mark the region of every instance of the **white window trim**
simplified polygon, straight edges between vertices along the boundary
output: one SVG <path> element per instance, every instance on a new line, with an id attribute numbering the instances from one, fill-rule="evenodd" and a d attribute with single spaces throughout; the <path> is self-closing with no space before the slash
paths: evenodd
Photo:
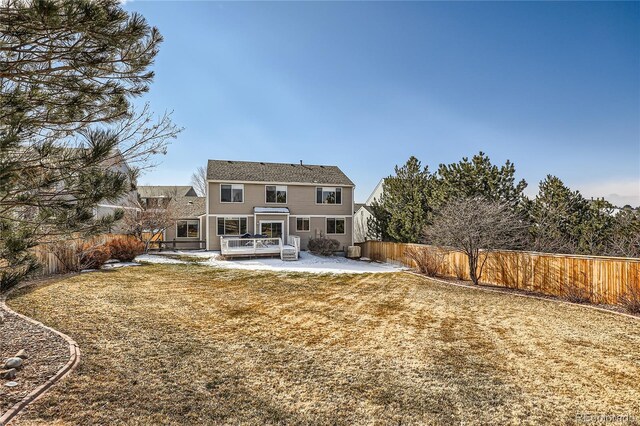
<path id="1" fill-rule="evenodd" d="M 311 218 L 308 216 L 298 216 L 296 217 L 295 218 L 296 228 L 296 232 L 311 232 Z M 308 221 L 309 225 L 309 229 L 307 230 L 302 230 L 298 229 L 298 224 L 297 220 L 299 219 L 305 219 Z"/>
<path id="2" fill-rule="evenodd" d="M 218 231 L 218 219 L 222 218 L 223 219 L 237 219 L 239 220 L 244 218 L 246 220 L 247 228 L 246 232 L 248 233 L 249 225 L 248 217 L 246 215 L 232 216 L 224 216 L 220 215 L 215 217 L 215 224 L 216 236 L 239 236 L 244 235 L 244 233 L 232 234 L 219 234 Z M 240 226 L 240 222 L 239 225 L 239 232 L 241 231 Z"/>
<path id="3" fill-rule="evenodd" d="M 245 192 L 245 188 L 244 184 L 221 183 L 220 183 L 219 188 L 219 203 L 222 204 L 242 204 L 246 201 L 244 196 Z M 240 189 L 238 188 L 239 186 L 242 190 L 242 200 L 241 202 L 233 201 L 222 201 L 221 196 L 222 198 L 222 186 L 231 186 L 232 188 L 232 200 L 233 198 L 233 189 Z"/>
<path id="4" fill-rule="evenodd" d="M 342 204 L 343 187 L 339 186 L 332 187 L 330 186 L 317 186 L 315 187 L 314 196 L 314 200 L 316 205 L 333 206 L 341 206 Z M 318 203 L 317 200 L 317 189 L 322 189 L 324 193 L 325 188 L 326 189 L 333 189 L 335 193 L 336 192 L 338 192 L 334 190 L 338 189 L 339 187 L 341 194 L 341 199 L 340 203 L 328 204 L 330 203 Z"/>
<path id="5" fill-rule="evenodd" d="M 282 238 L 284 243 L 286 244 L 286 239 L 287 235 L 285 227 L 285 221 L 279 220 L 260 220 L 258 224 L 259 228 L 259 232 L 255 232 L 255 234 L 262 234 L 262 224 L 265 223 L 280 223 L 282 226 Z M 268 237 L 271 238 L 276 238 L 274 237 Z"/>
<path id="6" fill-rule="evenodd" d="M 347 228 L 346 218 L 327 217 L 325 220 L 325 234 L 328 235 L 346 235 L 346 226 Z M 340 233 L 329 233 L 328 230 L 328 219 L 332 219 L 336 221 L 339 220 L 343 220 L 344 222 L 344 232 Z"/>
<path id="7" fill-rule="evenodd" d="M 176 230 L 175 237 L 177 239 L 191 239 L 196 238 L 200 239 L 201 233 L 200 224 L 200 220 L 198 219 L 178 219 L 180 220 L 176 220 L 175 226 Z M 189 222 L 193 222 L 197 223 L 198 232 L 198 236 L 196 237 L 188 237 L 190 236 L 182 237 L 178 236 L 178 222 L 187 222 L 187 234 L 188 236 L 188 232 Z"/>
<path id="8" fill-rule="evenodd" d="M 287 185 L 266 184 L 264 188 L 265 188 L 265 204 L 269 204 L 272 205 L 274 204 L 285 205 L 288 203 L 288 189 Z M 286 200 L 284 203 L 280 203 L 276 201 L 272 202 L 267 201 L 267 187 L 270 187 L 268 186 L 272 186 L 276 187 L 276 199 L 277 201 L 277 195 L 278 187 L 280 188 L 284 188 L 284 190 L 286 194 Z"/>

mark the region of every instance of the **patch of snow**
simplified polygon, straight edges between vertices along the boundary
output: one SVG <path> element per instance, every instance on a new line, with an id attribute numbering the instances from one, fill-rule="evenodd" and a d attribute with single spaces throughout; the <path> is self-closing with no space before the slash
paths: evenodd
<path id="1" fill-rule="evenodd" d="M 135 262 L 119 262 L 115 263 L 108 263 L 104 265 L 101 269 L 112 269 L 126 267 L 135 266 L 139 266 L 142 264 Z"/>
<path id="2" fill-rule="evenodd" d="M 267 258 L 260 257 L 248 259 L 244 258 L 223 259 L 219 251 L 198 252 L 182 251 L 172 251 L 156 254 L 139 256 L 134 260 L 152 263 L 179 264 L 190 263 L 180 260 L 171 258 L 164 255 L 184 255 L 203 259 L 198 264 L 217 268 L 251 270 L 320 273 L 389 273 L 401 271 L 407 268 L 390 264 L 359 260 L 354 260 L 338 256 L 325 257 L 312 254 L 308 252 L 301 252 L 298 261 L 282 261 L 279 257 Z"/>
<path id="3" fill-rule="evenodd" d="M 176 259 L 161 255 L 148 254 L 144 254 L 136 257 L 135 260 L 137 262 L 147 262 L 151 263 L 172 264 L 182 264 L 189 263 L 182 260 Z"/>

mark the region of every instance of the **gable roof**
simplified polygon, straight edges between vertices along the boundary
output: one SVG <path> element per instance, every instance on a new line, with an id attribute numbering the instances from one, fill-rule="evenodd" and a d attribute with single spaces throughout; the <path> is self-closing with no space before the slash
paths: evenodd
<path id="1" fill-rule="evenodd" d="M 192 186 L 137 186 L 138 193 L 141 198 L 160 197 L 195 197 L 198 195 L 195 191 Z"/>
<path id="2" fill-rule="evenodd" d="M 372 205 L 373 201 L 376 200 L 380 201 L 379 200 L 384 191 L 383 185 L 386 178 L 382 178 L 378 183 L 366 201 L 365 204 L 369 206 Z"/>
<path id="3" fill-rule="evenodd" d="M 356 203 L 354 207 L 354 212 L 358 212 L 361 208 L 363 208 L 370 213 L 373 214 L 371 207 L 371 206 L 361 203 Z"/>
<path id="4" fill-rule="evenodd" d="M 172 198 L 170 204 L 175 210 L 177 215 L 181 218 L 196 218 L 206 213 L 206 197 L 182 196 Z"/>
<path id="5" fill-rule="evenodd" d="M 208 160 L 207 179 L 218 181 L 289 183 L 332 184 L 339 185 L 354 186 L 354 184 L 337 166 L 315 165 L 284 163 L 274 163 L 239 161 L 215 160 Z"/>

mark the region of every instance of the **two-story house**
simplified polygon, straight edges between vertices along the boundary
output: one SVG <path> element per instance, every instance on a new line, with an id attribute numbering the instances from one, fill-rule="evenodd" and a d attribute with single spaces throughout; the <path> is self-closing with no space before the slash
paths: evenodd
<path id="1" fill-rule="evenodd" d="M 207 170 L 206 217 L 206 250 L 221 250 L 221 237 L 239 237 L 247 234 L 279 238 L 286 242 L 289 236 L 299 237 L 300 249 L 306 249 L 310 238 L 328 237 L 339 241 L 342 249 L 353 244 L 354 184 L 337 166 L 216 160 L 209 160 Z"/>

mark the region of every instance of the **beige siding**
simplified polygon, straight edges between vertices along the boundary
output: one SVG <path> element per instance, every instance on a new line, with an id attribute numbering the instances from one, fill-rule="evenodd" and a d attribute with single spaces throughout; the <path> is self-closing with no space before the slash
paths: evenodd
<path id="1" fill-rule="evenodd" d="M 353 188 L 342 186 L 342 205 L 332 205 L 316 204 L 316 187 L 321 186 L 334 186 L 332 185 L 287 185 L 287 203 L 266 203 L 266 184 L 244 184 L 244 203 L 220 203 L 220 182 L 209 182 L 209 203 L 208 230 L 209 250 L 220 250 L 220 238 L 217 234 L 217 216 L 247 216 L 248 233 L 259 233 L 259 222 L 268 220 L 283 221 L 285 226 L 285 235 L 296 235 L 301 237 L 301 248 L 306 249 L 309 238 L 325 236 L 337 239 L 341 245 L 341 249 L 352 244 L 353 224 L 352 220 L 353 198 Z M 346 217 L 345 235 L 326 235 L 326 216 Z M 285 207 L 289 209 L 290 215 L 288 221 L 286 215 L 254 214 L 254 207 Z M 296 216 L 311 216 L 310 232 L 296 232 Z"/>
<path id="2" fill-rule="evenodd" d="M 352 215 L 353 187 L 342 187 L 342 205 L 334 205 L 316 204 L 316 185 L 287 185 L 287 204 L 266 203 L 266 184 L 244 184 L 244 203 L 220 203 L 220 183 L 209 182 L 209 214 L 243 214 L 248 215 L 253 214 L 254 207 L 288 207 L 291 214 L 306 215 Z"/>
<path id="3" fill-rule="evenodd" d="M 291 235 L 296 235 L 300 237 L 301 241 L 301 248 L 306 251 L 309 239 L 314 238 L 326 237 L 340 241 L 340 250 L 344 250 L 348 246 L 352 244 L 352 217 L 345 217 L 345 234 L 326 234 L 326 217 L 310 217 L 310 231 L 306 232 L 296 231 L 296 217 L 290 217 L 290 223 Z"/>
<path id="4" fill-rule="evenodd" d="M 204 239 L 205 233 L 202 227 L 202 224 L 200 220 L 196 218 L 190 218 L 186 219 L 178 219 L 181 220 L 194 220 L 200 222 L 199 230 L 200 236 L 195 238 L 182 237 L 178 238 L 177 235 L 177 220 L 173 225 L 168 227 L 165 231 L 164 236 L 164 241 L 179 241 L 183 242 L 176 245 L 176 249 L 194 249 L 199 248 L 198 240 Z"/>

